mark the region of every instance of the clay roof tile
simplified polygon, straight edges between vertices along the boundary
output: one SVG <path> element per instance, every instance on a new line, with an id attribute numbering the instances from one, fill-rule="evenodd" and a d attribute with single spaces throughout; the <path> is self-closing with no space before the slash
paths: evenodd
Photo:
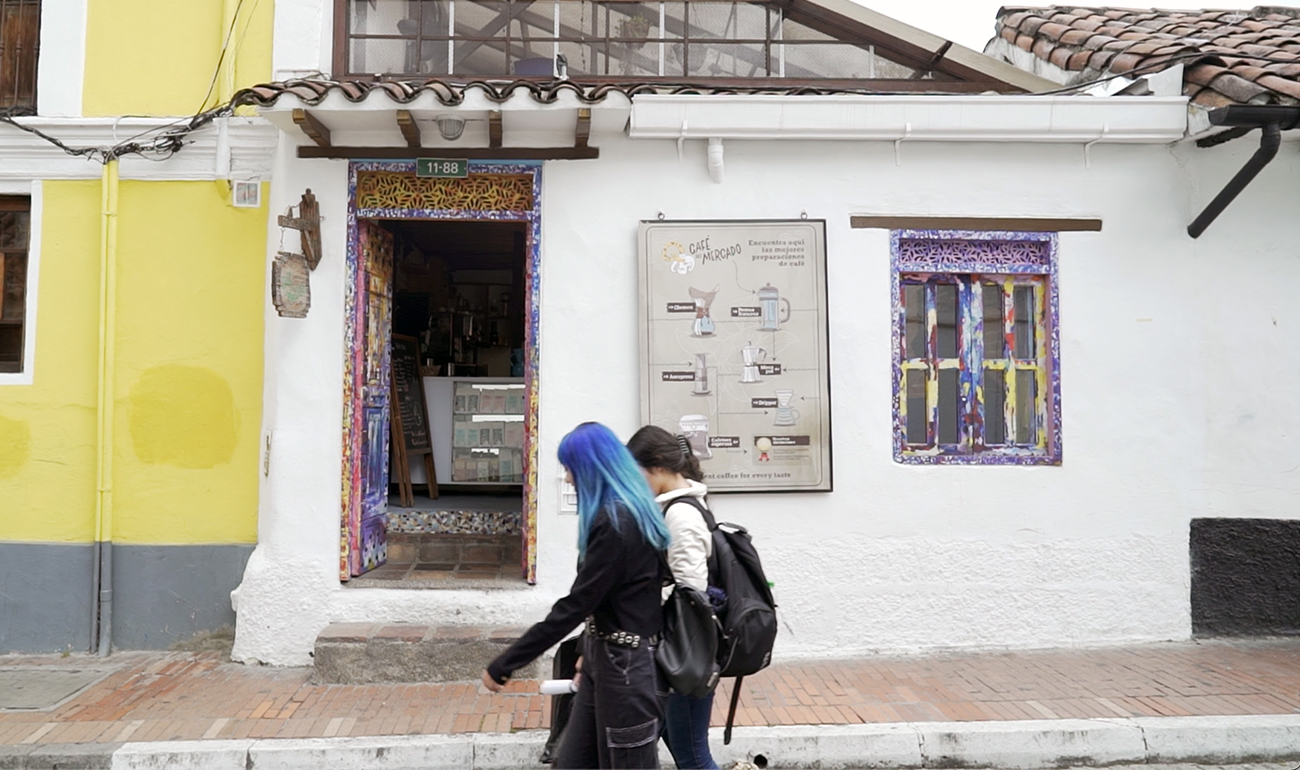
<path id="1" fill-rule="evenodd" d="M 1073 52 L 1067 62 L 1065 69 L 1072 71 L 1081 71 L 1087 68 L 1089 59 L 1094 53 L 1087 49 Z"/>
<path id="2" fill-rule="evenodd" d="M 1016 26 L 1020 33 L 1028 35 L 1035 35 L 1042 26 L 1047 23 L 1047 19 L 1039 15 L 1028 16 Z"/>
<path id="3" fill-rule="evenodd" d="M 1253 81 L 1260 86 L 1285 95 L 1293 99 L 1300 100 L 1300 82 L 1270 74 L 1264 74 Z"/>
<path id="4" fill-rule="evenodd" d="M 1067 69 L 1069 60 L 1072 55 L 1071 49 L 1064 47 L 1058 47 L 1050 53 L 1049 60 L 1053 65 L 1063 69 Z"/>

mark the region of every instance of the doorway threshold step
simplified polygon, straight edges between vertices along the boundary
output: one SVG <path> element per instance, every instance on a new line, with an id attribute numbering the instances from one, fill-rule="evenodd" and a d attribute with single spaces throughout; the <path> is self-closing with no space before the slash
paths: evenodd
<path id="1" fill-rule="evenodd" d="M 526 629 L 461 626 L 392 625 L 365 623 L 337 623 L 326 627 L 318 636 L 315 643 L 313 680 L 319 684 L 354 684 L 471 682 L 479 680 L 485 666 L 521 636 Z M 537 679 L 541 670 L 535 662 L 515 673 L 515 679 Z"/>

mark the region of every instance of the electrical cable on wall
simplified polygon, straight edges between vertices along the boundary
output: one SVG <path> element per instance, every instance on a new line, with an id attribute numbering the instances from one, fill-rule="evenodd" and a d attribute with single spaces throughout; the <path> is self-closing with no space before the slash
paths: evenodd
<path id="1" fill-rule="evenodd" d="M 150 129 L 111 146 L 103 147 L 72 147 L 45 132 L 21 122 L 8 110 L 0 110 L 0 122 L 34 135 L 75 157 L 81 157 L 104 164 L 127 155 L 138 155 L 146 159 L 160 162 L 169 159 L 187 144 L 186 137 L 209 124 L 215 119 L 233 115 L 235 104 L 229 103 L 205 110 L 206 104 L 213 94 L 229 49 L 245 0 L 239 0 L 225 35 L 213 76 L 200 108 L 194 115 L 163 126 Z M 150 140 L 140 140 L 145 136 L 158 131 L 163 132 Z M 255 0 L 249 14 L 254 12 L 260 0 Z"/>

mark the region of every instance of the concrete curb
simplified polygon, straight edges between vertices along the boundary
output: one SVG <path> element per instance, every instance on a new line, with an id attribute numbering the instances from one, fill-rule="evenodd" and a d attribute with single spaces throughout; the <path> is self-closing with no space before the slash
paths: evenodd
<path id="1" fill-rule="evenodd" d="M 1300 760 L 1300 714 L 1288 715 L 875 724 L 835 726 L 736 727 L 731 746 L 722 746 L 721 730 L 714 730 L 712 743 L 718 764 L 727 767 L 738 759 L 756 760 L 760 755 L 772 770 L 830 770 L 854 768 L 967 768 L 994 767 L 1007 770 L 1159 763 L 1235 764 Z M 314 770 L 325 767 L 338 770 L 499 770 L 542 766 L 536 761 L 548 734 L 543 730 L 509 734 L 498 733 L 340 738 L 239 740 L 0 747 L 0 770 Z M 666 750 L 660 752 L 664 767 L 673 767 Z"/>
<path id="2" fill-rule="evenodd" d="M 114 752 L 122 747 L 123 743 L 106 743 L 102 744 L 59 744 L 0 746 L 0 770 L 111 770 Z"/>

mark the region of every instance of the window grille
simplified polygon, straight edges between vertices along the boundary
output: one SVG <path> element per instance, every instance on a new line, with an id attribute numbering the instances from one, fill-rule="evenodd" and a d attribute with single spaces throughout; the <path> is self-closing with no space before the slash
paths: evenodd
<path id="1" fill-rule="evenodd" d="M 33 114 L 36 108 L 37 63 L 39 50 L 40 0 L 0 0 L 0 112 L 11 114 Z"/>
<path id="2" fill-rule="evenodd" d="M 0 196 L 0 373 L 22 372 L 24 349 L 24 326 L 26 319 L 27 266 L 30 218 L 30 201 L 27 197 Z"/>
<path id="3" fill-rule="evenodd" d="M 800 80 L 910 78 L 915 71 L 877 56 L 874 47 L 864 41 L 836 37 L 786 17 L 779 3 L 691 0 L 672 2 L 561 0 L 338 0 L 340 37 L 335 69 L 345 77 L 554 77 L 562 67 L 570 78 L 654 80 L 787 78 Z"/>

